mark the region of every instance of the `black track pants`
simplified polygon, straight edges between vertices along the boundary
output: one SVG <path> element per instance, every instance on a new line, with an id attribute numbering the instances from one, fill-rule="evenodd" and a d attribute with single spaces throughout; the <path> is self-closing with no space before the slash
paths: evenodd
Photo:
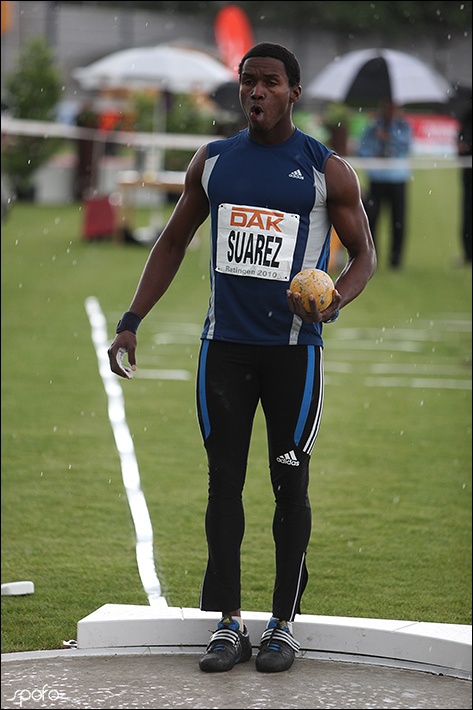
<path id="1" fill-rule="evenodd" d="M 381 210 L 385 204 L 390 208 L 391 229 L 390 265 L 395 267 L 401 266 L 403 256 L 406 231 L 406 183 L 401 183 L 371 182 L 370 189 L 365 205 L 372 235 L 379 254 L 379 243 L 377 231 L 377 227 Z"/>
<path id="2" fill-rule="evenodd" d="M 208 458 L 209 486 L 206 516 L 206 531 L 208 546 L 208 561 L 202 585 L 200 606 L 202 610 L 227 612 L 241 608 L 240 550 L 244 532 L 244 513 L 242 501 L 253 422 L 257 406 L 261 402 L 267 430 L 270 477 L 275 500 L 273 527 L 276 568 L 272 612 L 275 616 L 291 621 L 300 610 L 300 601 L 307 582 L 306 553 L 311 531 L 311 509 L 308 497 L 309 459 L 319 430 L 323 404 L 323 367 L 322 348 L 315 346 L 265 346 L 243 345 L 217 341 L 203 341 L 200 352 L 197 385 L 197 408 L 200 427 Z"/>

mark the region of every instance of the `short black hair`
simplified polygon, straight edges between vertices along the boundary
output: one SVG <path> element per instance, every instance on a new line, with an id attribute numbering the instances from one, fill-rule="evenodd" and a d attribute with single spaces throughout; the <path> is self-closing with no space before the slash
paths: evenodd
<path id="1" fill-rule="evenodd" d="M 284 46 L 279 44 L 265 42 L 256 45 L 249 49 L 241 60 L 238 69 L 238 76 L 241 76 L 243 65 L 248 58 L 255 57 L 269 57 L 277 59 L 284 63 L 290 87 L 299 86 L 301 79 L 301 74 L 299 62 L 293 52 Z"/>

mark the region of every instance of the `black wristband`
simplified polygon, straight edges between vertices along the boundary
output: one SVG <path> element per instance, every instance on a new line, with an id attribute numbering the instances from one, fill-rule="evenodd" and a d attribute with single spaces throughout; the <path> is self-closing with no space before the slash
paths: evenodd
<path id="1" fill-rule="evenodd" d="M 331 323 L 335 322 L 338 318 L 340 314 L 340 310 L 338 309 L 336 309 L 331 317 L 331 318 L 326 321 L 323 322 L 327 323 Z"/>
<path id="2" fill-rule="evenodd" d="M 127 330 L 133 332 L 135 335 L 142 320 L 142 318 L 136 314 L 130 311 L 126 311 L 123 315 L 117 325 L 116 330 L 117 334 L 123 331 Z"/>

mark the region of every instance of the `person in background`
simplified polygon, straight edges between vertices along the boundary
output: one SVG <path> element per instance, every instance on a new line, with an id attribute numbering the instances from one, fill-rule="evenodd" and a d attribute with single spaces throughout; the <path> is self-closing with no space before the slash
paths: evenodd
<path id="1" fill-rule="evenodd" d="M 462 196 L 461 227 L 462 265 L 467 265 L 472 263 L 472 168 L 471 161 L 469 166 L 463 166 L 461 170 L 462 186 Z M 458 146 L 458 155 L 463 158 L 464 157 L 472 156 L 472 111 L 471 106 L 462 118 L 457 144 Z"/>
<path id="2" fill-rule="evenodd" d="M 97 159 L 101 149 L 97 141 L 92 138 L 82 138 L 77 140 L 77 159 L 76 172 L 74 180 L 74 199 L 80 202 L 86 200 L 97 186 L 98 176 L 98 166 Z M 90 102 L 86 102 L 76 117 L 76 124 L 79 128 L 98 129 L 99 125 L 100 116 Z"/>
<path id="3" fill-rule="evenodd" d="M 390 268 L 399 268 L 402 264 L 404 253 L 406 230 L 407 198 L 407 184 L 411 176 L 411 171 L 408 163 L 396 164 L 367 169 L 366 173 L 369 181 L 368 191 L 364 201 L 372 235 L 379 252 L 377 228 L 381 210 L 385 205 L 390 209 L 391 239 L 389 262 Z M 390 101 L 384 101 L 378 113 L 361 135 L 358 153 L 359 157 L 372 158 L 401 159 L 409 156 L 411 150 L 412 134 L 411 126 L 394 103 Z"/>
<path id="4" fill-rule="evenodd" d="M 208 558 L 201 589 L 200 610 L 220 612 L 221 617 L 198 664 L 203 672 L 225 672 L 252 657 L 252 646 L 241 610 L 241 548 L 245 523 L 242 495 L 245 482 L 252 429 L 257 406 L 261 404 L 266 420 L 270 482 L 275 504 L 272 529 L 275 548 L 275 575 L 270 618 L 261 638 L 255 666 L 258 672 L 272 673 L 289 670 L 300 647 L 292 629 L 308 579 L 306 556 L 311 530 L 311 509 L 308 493 L 310 459 L 320 426 L 323 401 L 323 324 L 335 322 L 341 310 L 361 294 L 376 269 L 376 256 L 356 174 L 350 165 L 317 140 L 295 128 L 291 113 L 301 94 L 299 61 L 291 51 L 279 44 L 261 43 L 248 50 L 239 64 L 239 98 L 248 126 L 229 138 L 213 141 L 197 150 L 187 169 L 183 192 L 167 224 L 150 253 L 128 311 L 121 318 L 108 353 L 112 372 L 129 379 L 136 368 L 136 332 L 140 323 L 168 289 L 199 226 L 210 216 L 210 299 L 201 337 L 196 390 L 198 420 L 208 461 L 208 498 L 205 518 Z M 348 261 L 337 279 L 331 305 L 319 312 L 312 297 L 310 312 L 303 309 L 300 294 L 289 291 L 292 277 L 303 268 L 314 267 L 327 271 L 332 224 L 347 251 Z M 121 360 L 127 354 L 128 367 Z"/>

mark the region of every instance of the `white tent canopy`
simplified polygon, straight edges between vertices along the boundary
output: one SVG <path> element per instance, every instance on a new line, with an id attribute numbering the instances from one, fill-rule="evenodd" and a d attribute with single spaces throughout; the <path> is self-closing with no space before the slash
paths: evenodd
<path id="1" fill-rule="evenodd" d="M 152 47 L 142 47 L 127 49 L 113 53 L 85 67 L 79 67 L 72 71 L 72 75 L 85 90 L 99 90 L 115 88 L 126 88 L 134 90 L 153 88 L 173 93 L 212 92 L 222 84 L 233 79 L 233 73 L 222 63 L 206 52 L 190 48 L 165 44 Z"/>

